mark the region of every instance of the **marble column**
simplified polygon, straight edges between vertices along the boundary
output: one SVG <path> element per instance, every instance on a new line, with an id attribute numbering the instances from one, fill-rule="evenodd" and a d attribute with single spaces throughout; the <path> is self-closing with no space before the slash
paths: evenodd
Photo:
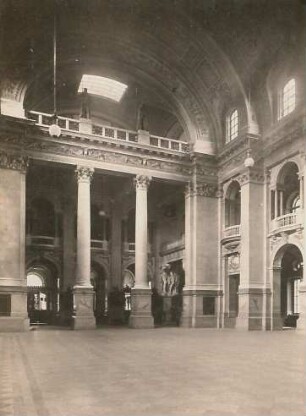
<path id="1" fill-rule="evenodd" d="M 264 248 L 263 244 L 264 234 L 264 177 L 262 173 L 254 169 L 247 169 L 240 175 L 239 180 L 241 187 L 241 246 L 240 269 L 239 304 L 239 314 L 236 321 L 236 328 L 250 330 L 263 330 L 263 318 L 265 285 L 264 272 Z"/>
<path id="2" fill-rule="evenodd" d="M 93 288 L 90 281 L 91 261 L 91 234 L 90 199 L 90 186 L 93 173 L 93 169 L 79 165 L 76 170 L 78 185 L 77 228 L 77 254 L 76 277 L 75 285 L 73 288 L 74 308 L 73 329 L 91 329 L 95 327 L 95 319 L 93 309 Z"/>
<path id="3" fill-rule="evenodd" d="M 185 327 L 218 327 L 220 314 L 220 299 L 221 293 L 218 275 L 218 209 L 217 186 L 214 184 L 204 182 L 194 181 L 187 186 L 185 196 L 185 256 L 184 260 L 185 270 L 185 286 L 183 290 L 183 308 L 181 320 L 181 325 Z"/>
<path id="4" fill-rule="evenodd" d="M 25 211 L 26 207 L 25 200 L 25 187 L 27 160 L 19 155 L 13 155 L 0 152 L 0 258 L 0 331 L 22 331 L 29 328 L 29 321 L 27 311 L 27 287 L 25 265 Z"/>
<path id="5" fill-rule="evenodd" d="M 152 328 L 154 325 L 151 309 L 151 290 L 149 287 L 147 274 L 148 250 L 148 244 L 147 193 L 151 178 L 143 175 L 137 175 L 135 179 L 136 194 L 135 231 L 135 285 L 132 290 L 131 299 L 131 314 L 129 323 L 132 328 Z"/>

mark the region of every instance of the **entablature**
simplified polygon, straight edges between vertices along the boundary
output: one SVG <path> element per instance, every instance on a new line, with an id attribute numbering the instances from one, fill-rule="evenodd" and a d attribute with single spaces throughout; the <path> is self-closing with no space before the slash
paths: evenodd
<path id="1" fill-rule="evenodd" d="M 18 153 L 24 157 L 73 165 L 85 165 L 92 168 L 137 175 L 143 174 L 158 178 L 172 180 L 185 183 L 189 181 L 193 171 L 192 162 L 188 151 L 176 151 L 138 143 L 122 142 L 111 139 L 98 140 L 95 136 L 79 132 L 76 134 L 70 131 L 66 131 L 58 138 L 49 136 L 47 127 L 37 126 L 28 120 L 21 121 L 8 117 L 3 117 L 0 124 L 0 150 L 9 152 Z"/>

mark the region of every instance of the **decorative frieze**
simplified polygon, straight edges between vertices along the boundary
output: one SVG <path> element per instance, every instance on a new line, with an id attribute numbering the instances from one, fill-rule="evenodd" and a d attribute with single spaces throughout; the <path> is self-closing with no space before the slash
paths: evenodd
<path id="1" fill-rule="evenodd" d="M 6 152 L 1 151 L 0 154 L 0 167 L 6 169 L 17 170 L 25 173 L 29 164 L 28 158 L 23 156 L 14 154 L 10 154 Z"/>
<path id="2" fill-rule="evenodd" d="M 190 182 L 186 185 L 185 192 L 185 198 L 197 196 L 204 197 L 217 197 L 218 195 L 218 188 L 215 184 L 205 183 L 199 183 L 195 184 L 191 182 Z"/>
<path id="3" fill-rule="evenodd" d="M 78 166 L 76 170 L 75 170 L 78 182 L 90 182 L 92 179 L 94 171 L 94 169 L 92 168 L 87 167 L 83 166 Z"/>
<path id="4" fill-rule="evenodd" d="M 168 157 L 167 155 L 155 158 L 152 157 L 148 158 L 147 151 L 143 151 L 144 155 L 136 155 L 125 153 L 121 151 L 114 151 L 106 145 L 97 144 L 97 147 L 84 147 L 81 142 L 80 145 L 73 143 L 63 143 L 63 138 L 60 142 L 49 138 L 42 138 L 38 139 L 30 137 L 15 135 L 7 135 L 4 137 L 0 137 L 0 144 L 9 145 L 16 150 L 21 148 L 24 153 L 28 152 L 33 157 L 31 152 L 39 152 L 39 158 L 43 158 L 46 155 L 52 154 L 70 157 L 77 157 L 81 159 L 88 159 L 99 162 L 103 162 L 121 165 L 125 165 L 150 169 L 187 176 L 192 174 L 193 170 L 190 161 L 188 157 L 172 155 Z M 74 142 L 79 142 L 78 138 L 73 138 Z"/>

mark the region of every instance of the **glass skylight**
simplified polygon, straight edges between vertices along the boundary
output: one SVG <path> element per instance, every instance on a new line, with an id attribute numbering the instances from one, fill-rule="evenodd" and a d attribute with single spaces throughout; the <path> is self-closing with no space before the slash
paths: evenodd
<path id="1" fill-rule="evenodd" d="M 94 75 L 83 74 L 79 87 L 78 91 L 79 93 L 83 92 L 84 88 L 86 88 L 88 93 L 91 94 L 100 96 L 119 102 L 121 99 L 124 93 L 128 86 L 124 84 L 113 79 L 108 78 Z"/>

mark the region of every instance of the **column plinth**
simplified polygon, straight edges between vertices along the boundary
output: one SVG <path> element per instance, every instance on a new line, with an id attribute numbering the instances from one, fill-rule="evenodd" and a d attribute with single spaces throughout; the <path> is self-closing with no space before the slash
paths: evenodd
<path id="1" fill-rule="evenodd" d="M 132 328 L 154 328 L 154 322 L 151 310 L 151 290 L 149 287 L 147 275 L 147 264 L 148 258 L 147 254 L 148 246 L 148 233 L 147 229 L 148 225 L 147 216 L 147 192 L 150 181 L 149 177 L 139 175 L 135 178 L 136 194 L 135 242 L 135 284 L 131 294 L 131 314 L 129 324 Z"/>
<path id="2" fill-rule="evenodd" d="M 73 329 L 90 329 L 95 328 L 95 319 L 93 309 L 93 288 L 90 281 L 91 259 L 91 235 L 90 200 L 90 185 L 93 174 L 93 169 L 86 167 L 78 167 L 76 171 L 78 183 L 77 240 L 77 256 L 76 279 L 73 289 L 73 303 L 74 313 L 72 321 L 72 325 Z"/>

